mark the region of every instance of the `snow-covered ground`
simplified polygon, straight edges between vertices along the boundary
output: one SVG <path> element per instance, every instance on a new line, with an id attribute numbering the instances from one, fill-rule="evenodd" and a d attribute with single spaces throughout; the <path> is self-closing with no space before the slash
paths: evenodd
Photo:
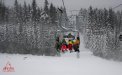
<path id="1" fill-rule="evenodd" d="M 0 75 L 122 75 L 122 62 L 116 62 L 111 60 L 107 60 L 94 56 L 93 55 L 90 51 L 84 48 L 83 41 L 82 37 L 81 36 L 81 41 L 80 48 L 81 52 L 80 53 L 80 58 L 78 58 L 76 57 L 76 53 L 68 53 L 70 52 L 61 55 L 61 57 L 57 57 L 41 56 L 26 55 L 12 54 L 14 55 L 8 54 L 0 54 Z M 2 70 L 4 66 L 5 66 L 8 61 L 10 62 L 12 67 L 14 67 L 15 71 L 16 72 L 3 72 Z"/>

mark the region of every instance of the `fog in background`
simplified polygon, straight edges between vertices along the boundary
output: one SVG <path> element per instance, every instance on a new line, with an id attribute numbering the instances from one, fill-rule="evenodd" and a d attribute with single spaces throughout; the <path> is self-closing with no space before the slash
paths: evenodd
<path id="1" fill-rule="evenodd" d="M 88 8 L 90 5 L 94 7 L 101 8 L 112 8 L 120 4 L 122 4 L 122 0 L 64 0 L 67 11 L 74 10 L 80 10 L 80 8 Z M 63 0 L 48 0 L 50 4 L 51 3 L 52 3 L 57 6 L 63 6 L 62 1 Z M 13 5 L 15 0 L 3 0 L 6 2 L 4 3 L 10 6 L 12 6 Z M 45 0 L 36 0 L 39 6 L 43 6 Z M 32 1 L 33 0 L 17 0 L 21 3 L 23 3 L 25 1 L 28 3 L 31 3 Z"/>

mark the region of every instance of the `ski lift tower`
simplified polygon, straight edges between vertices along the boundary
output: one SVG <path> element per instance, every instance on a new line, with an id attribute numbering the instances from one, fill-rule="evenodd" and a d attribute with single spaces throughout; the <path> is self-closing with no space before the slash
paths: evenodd
<path id="1" fill-rule="evenodd" d="M 77 25 L 73 23 L 72 24 L 70 17 L 68 17 L 66 10 L 65 3 L 64 5 L 64 0 L 62 0 L 63 8 L 58 10 L 62 12 L 60 12 L 58 13 L 58 17 L 59 21 L 58 22 L 58 26 L 57 31 L 55 37 L 61 37 L 61 40 L 65 38 L 65 36 L 67 36 L 69 34 L 73 34 L 71 35 L 75 36 L 75 39 L 78 35 L 79 37 L 79 33 L 75 26 Z M 72 16 L 73 16 L 73 15 L 72 14 Z"/>
<path id="2" fill-rule="evenodd" d="M 66 9 L 64 2 L 64 0 L 62 0 L 63 8 L 59 8 L 59 12 L 60 11 L 58 15 L 58 27 L 55 34 L 55 39 L 59 38 L 60 41 L 63 41 L 65 39 L 68 43 L 68 40 L 73 39 L 71 40 L 75 40 L 79 35 L 79 33 L 77 29 L 75 28 L 77 27 L 72 27 L 76 25 L 71 24 L 70 20 L 67 14 Z"/>
<path id="3" fill-rule="evenodd" d="M 77 31 L 75 27 L 72 27 L 72 26 L 69 19 L 67 15 L 66 8 L 64 2 L 64 0 L 62 0 L 63 5 L 63 9 L 61 9 L 62 11 L 62 13 L 60 13 L 59 18 L 59 25 L 58 23 L 59 30 L 57 31 Z"/>
<path id="4" fill-rule="evenodd" d="M 63 36 L 67 35 L 68 33 L 75 34 L 76 37 L 76 35 L 79 36 L 79 33 L 75 26 L 75 23 L 74 25 L 72 24 L 71 23 L 69 18 L 68 17 L 66 10 L 65 3 L 64 5 L 64 0 L 62 0 L 63 8 L 58 10 L 61 10 L 61 13 L 59 13 L 58 18 L 59 19 L 58 24 L 58 28 L 57 28 L 55 37 L 60 36 L 64 39 Z"/>

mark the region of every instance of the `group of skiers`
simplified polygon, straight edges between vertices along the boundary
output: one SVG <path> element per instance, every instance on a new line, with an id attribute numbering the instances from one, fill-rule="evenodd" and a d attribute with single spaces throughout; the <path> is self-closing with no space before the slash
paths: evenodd
<path id="1" fill-rule="evenodd" d="M 56 39 L 56 43 L 55 46 L 56 50 L 60 52 L 60 51 L 63 52 L 70 50 L 68 51 L 73 52 L 73 51 L 77 52 L 81 52 L 79 50 L 80 40 L 79 36 L 74 40 L 69 39 L 67 43 L 65 39 L 64 38 L 61 42 L 58 36 Z"/>

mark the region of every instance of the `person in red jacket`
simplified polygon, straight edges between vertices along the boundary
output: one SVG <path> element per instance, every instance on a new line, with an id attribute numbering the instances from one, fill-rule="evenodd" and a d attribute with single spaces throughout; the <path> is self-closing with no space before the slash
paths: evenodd
<path id="1" fill-rule="evenodd" d="M 74 41 L 70 40 L 68 42 L 68 48 L 70 52 L 72 52 L 73 42 Z"/>
<path id="2" fill-rule="evenodd" d="M 65 40 L 65 39 L 62 40 L 61 51 L 63 52 L 67 51 L 67 44 Z"/>
<path id="3" fill-rule="evenodd" d="M 61 49 L 62 52 L 65 52 L 67 50 L 67 46 L 64 44 L 62 44 Z"/>

